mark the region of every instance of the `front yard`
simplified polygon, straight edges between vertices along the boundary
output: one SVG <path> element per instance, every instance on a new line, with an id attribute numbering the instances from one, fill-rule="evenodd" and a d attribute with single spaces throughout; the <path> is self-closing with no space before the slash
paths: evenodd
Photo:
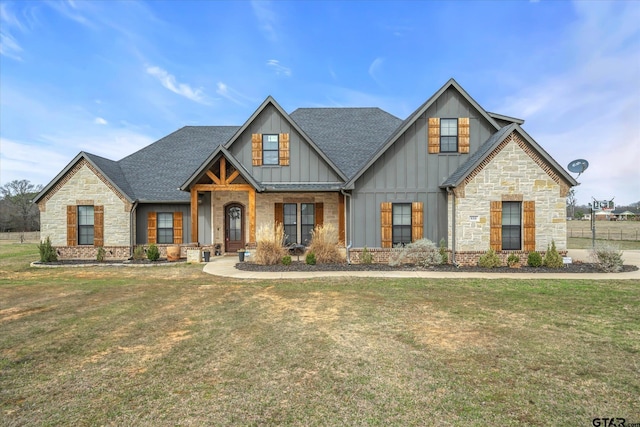
<path id="1" fill-rule="evenodd" d="M 594 417 L 623 417 L 629 422 L 640 422 L 640 285 L 637 281 L 517 280 L 389 280 L 359 279 L 295 281 L 233 281 L 204 274 L 200 265 L 183 265 L 158 268 L 88 268 L 30 269 L 27 264 L 37 258 L 36 245 L 0 245 L 0 425 L 509 425 L 591 425 Z"/>

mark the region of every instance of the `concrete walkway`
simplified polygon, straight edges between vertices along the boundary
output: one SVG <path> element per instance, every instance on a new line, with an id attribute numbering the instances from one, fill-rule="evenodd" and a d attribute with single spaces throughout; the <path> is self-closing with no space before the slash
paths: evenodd
<path id="1" fill-rule="evenodd" d="M 244 271 L 236 269 L 235 265 L 238 261 L 238 256 L 224 256 L 214 258 L 204 266 L 203 272 L 214 275 L 239 279 L 303 279 L 329 277 L 357 277 L 400 278 L 472 278 L 495 279 L 505 278 L 514 279 L 559 279 L 611 280 L 626 279 L 640 280 L 640 270 L 623 273 L 595 273 L 591 274 L 581 273 L 508 273 L 462 272 L 402 271 L 325 271 L 303 272 L 264 272 Z M 628 250 L 623 252 L 624 263 L 640 266 L 640 250 Z M 589 250 L 569 250 L 568 256 L 574 261 L 589 262 Z"/>

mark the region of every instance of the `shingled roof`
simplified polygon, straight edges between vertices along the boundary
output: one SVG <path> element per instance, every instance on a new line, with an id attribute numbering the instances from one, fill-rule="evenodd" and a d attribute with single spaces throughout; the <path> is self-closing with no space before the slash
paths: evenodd
<path id="1" fill-rule="evenodd" d="M 349 179 L 353 176 L 381 146 L 402 122 L 402 120 L 378 108 L 299 108 L 289 115 Z"/>

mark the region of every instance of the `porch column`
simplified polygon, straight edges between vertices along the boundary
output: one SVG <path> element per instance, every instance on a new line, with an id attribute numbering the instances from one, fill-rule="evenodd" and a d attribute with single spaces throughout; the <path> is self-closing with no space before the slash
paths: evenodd
<path id="1" fill-rule="evenodd" d="M 256 205 L 255 201 L 256 195 L 255 189 L 251 188 L 248 192 L 248 196 L 249 202 L 248 201 L 249 215 L 249 239 L 250 243 L 256 243 Z"/>
<path id="2" fill-rule="evenodd" d="M 190 191 L 191 197 L 190 207 L 191 213 L 191 242 L 198 242 L 198 191 L 193 187 Z"/>

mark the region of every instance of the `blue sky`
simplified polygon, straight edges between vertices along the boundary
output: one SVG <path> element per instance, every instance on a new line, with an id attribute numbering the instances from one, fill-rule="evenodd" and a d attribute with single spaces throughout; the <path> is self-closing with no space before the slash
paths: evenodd
<path id="1" fill-rule="evenodd" d="M 590 163 L 576 190 L 579 203 L 614 197 L 618 204 L 640 202 L 640 1 L 450 1 L 369 2 L 359 1 L 274 2 L 165 1 L 3 1 L 0 5 L 0 185 L 15 179 L 27 179 L 36 184 L 47 184 L 81 150 L 117 160 L 186 125 L 241 125 L 269 94 L 290 112 L 299 107 L 346 106 L 377 106 L 403 119 L 422 104 L 450 78 L 455 78 L 479 104 L 489 111 L 525 119 L 524 129 L 564 167 L 573 159 L 584 158 Z"/>

